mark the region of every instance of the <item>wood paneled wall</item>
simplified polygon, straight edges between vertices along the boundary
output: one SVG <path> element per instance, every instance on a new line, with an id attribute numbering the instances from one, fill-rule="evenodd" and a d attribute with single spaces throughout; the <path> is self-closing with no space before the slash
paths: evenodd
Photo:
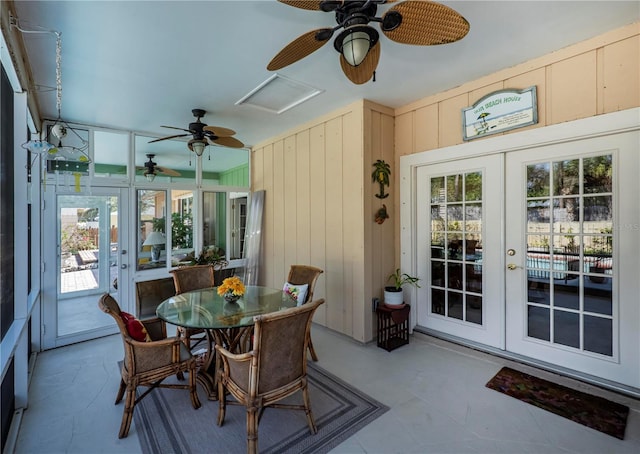
<path id="1" fill-rule="evenodd" d="M 523 89 L 536 85 L 538 102 L 538 123 L 527 128 L 537 128 L 640 106 L 640 23 L 635 23 L 527 62 L 468 83 L 451 90 L 418 100 L 395 111 L 396 119 L 396 160 L 400 156 L 463 143 L 461 119 L 461 110 L 472 105 L 485 95 L 501 89 Z M 501 134 L 516 134 L 525 128 L 506 132 Z"/>
<path id="2" fill-rule="evenodd" d="M 315 296 L 326 298 L 327 303 L 319 309 L 314 321 L 361 341 L 370 341 L 375 335 L 372 297 L 381 298 L 386 278 L 400 263 L 399 183 L 398 170 L 400 156 L 462 143 L 461 110 L 487 94 L 500 89 L 537 86 L 539 123 L 527 128 L 538 128 L 558 123 L 640 106 L 640 23 L 636 23 L 436 95 L 418 100 L 395 110 L 362 100 L 254 147 L 252 154 L 251 190 L 266 190 L 263 226 L 260 284 L 275 287 L 282 286 L 292 263 L 310 264 L 326 270 L 317 283 Z M 384 159 L 392 168 L 390 196 L 382 201 L 374 196 L 378 188 L 371 180 L 372 165 L 378 159 Z M 374 223 L 374 215 L 384 202 L 391 217 L 381 225 Z M 525 128 L 503 133 L 516 134 Z"/>
<path id="3" fill-rule="evenodd" d="M 365 101 L 359 101 L 289 133 L 254 147 L 252 155 L 252 190 L 266 190 L 263 224 L 260 284 L 281 288 L 292 264 L 308 264 L 320 267 L 324 270 L 316 285 L 314 297 L 326 299 L 327 303 L 319 308 L 314 321 L 364 342 L 372 339 L 373 317 L 371 302 L 373 296 L 381 297 L 382 279 L 393 269 L 394 257 L 392 222 L 380 226 L 374 222 L 374 214 L 380 205 L 373 195 L 377 187 L 371 182 L 372 164 L 377 159 L 393 160 L 393 110 Z M 391 213 L 394 207 L 391 196 L 386 204 Z"/>
<path id="4" fill-rule="evenodd" d="M 220 181 L 220 184 L 224 185 L 245 187 L 249 185 L 249 168 L 248 164 L 245 164 L 221 173 L 219 181 Z"/>

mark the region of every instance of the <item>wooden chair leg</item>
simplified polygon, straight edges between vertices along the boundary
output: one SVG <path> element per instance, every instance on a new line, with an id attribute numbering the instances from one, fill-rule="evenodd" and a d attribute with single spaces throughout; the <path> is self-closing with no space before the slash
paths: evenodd
<path id="1" fill-rule="evenodd" d="M 317 430 L 311 409 L 309 396 L 308 393 L 308 386 L 306 386 L 302 389 L 304 405 L 308 424 L 311 434 L 316 434 Z"/>
<path id="2" fill-rule="evenodd" d="M 247 454 L 257 454 L 258 450 L 258 426 L 257 409 L 254 405 L 250 405 L 247 409 Z"/>
<path id="3" fill-rule="evenodd" d="M 189 370 L 189 382 L 191 402 L 194 409 L 200 408 L 201 406 L 197 392 L 196 375 L 197 373 L 195 367 Z"/>
<path id="4" fill-rule="evenodd" d="M 116 398 L 115 404 L 117 405 L 122 399 L 124 395 L 124 393 L 126 389 L 126 385 L 124 381 L 125 380 L 121 378 L 121 379 L 118 392 Z"/>
<path id="5" fill-rule="evenodd" d="M 220 380 L 218 383 L 218 395 L 219 407 L 217 421 L 217 426 L 222 426 L 224 421 L 226 409 L 226 394 L 224 386 Z"/>
<path id="6" fill-rule="evenodd" d="M 314 349 L 311 337 L 309 337 L 308 342 L 308 349 L 311 355 L 312 360 L 315 362 L 319 361 L 318 360 L 318 357 Z"/>
<path id="7" fill-rule="evenodd" d="M 125 406 L 123 414 L 123 417 L 119 434 L 119 438 L 123 438 L 127 437 L 130 427 L 132 419 L 135 402 L 135 386 L 127 386 L 126 393 Z"/>

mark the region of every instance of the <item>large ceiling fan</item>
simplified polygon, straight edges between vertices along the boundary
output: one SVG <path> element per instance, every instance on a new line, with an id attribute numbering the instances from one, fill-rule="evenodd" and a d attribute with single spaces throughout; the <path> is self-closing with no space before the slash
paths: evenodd
<path id="1" fill-rule="evenodd" d="M 340 54 L 340 64 L 345 75 L 355 84 L 363 84 L 373 77 L 379 60 L 380 52 L 379 33 L 369 23 L 378 22 L 382 31 L 388 38 L 399 43 L 417 45 L 433 45 L 450 43 L 460 40 L 468 33 L 470 26 L 464 17 L 451 8 L 436 2 L 421 0 L 409 0 L 396 4 L 380 17 L 376 17 L 378 4 L 395 3 L 396 0 L 369 0 L 365 1 L 345 0 L 277 0 L 282 3 L 302 9 L 335 12 L 336 26 L 331 28 L 322 28 L 310 31 L 300 36 L 283 48 L 268 64 L 267 69 L 273 71 L 283 68 L 309 55 L 327 43 L 336 31 L 342 29 L 334 41 L 334 47 Z"/>
<path id="2" fill-rule="evenodd" d="M 156 175 L 159 174 L 169 176 L 178 177 L 182 175 L 178 172 L 168 168 L 158 166 L 153 160 L 156 154 L 146 154 L 146 156 L 149 160 L 144 163 L 144 167 L 137 167 L 138 171 L 144 169 L 144 175 L 148 181 L 153 181 Z"/>
<path id="3" fill-rule="evenodd" d="M 188 143 L 189 149 L 193 151 L 199 156 L 201 156 L 206 146 L 210 143 L 224 147 L 239 148 L 245 147 L 243 143 L 232 136 L 236 134 L 234 130 L 217 126 L 209 126 L 199 120 L 207 113 L 202 109 L 192 109 L 192 113 L 197 121 L 189 123 L 188 129 L 170 126 L 161 126 L 165 128 L 175 129 L 187 132 L 164 137 L 149 141 L 149 143 L 192 135 L 193 137 Z"/>

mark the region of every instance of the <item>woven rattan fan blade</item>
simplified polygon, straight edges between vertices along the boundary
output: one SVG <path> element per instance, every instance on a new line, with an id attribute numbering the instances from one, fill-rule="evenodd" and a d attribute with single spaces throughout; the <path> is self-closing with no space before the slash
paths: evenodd
<path id="1" fill-rule="evenodd" d="M 226 147 L 235 148 L 243 148 L 244 144 L 240 141 L 237 139 L 233 137 L 218 137 L 217 139 L 213 139 L 209 138 L 210 141 L 215 144 L 218 145 Z"/>
<path id="2" fill-rule="evenodd" d="M 206 126 L 202 129 L 206 132 L 211 133 L 216 136 L 219 137 L 229 137 L 235 135 L 235 131 L 228 128 L 224 128 L 219 126 Z"/>
<path id="3" fill-rule="evenodd" d="M 380 42 L 378 41 L 369 51 L 367 55 L 360 65 L 354 67 L 348 63 L 342 54 L 340 56 L 340 63 L 343 71 L 347 78 L 355 84 L 363 84 L 371 79 L 377 67 L 380 55 Z"/>
<path id="4" fill-rule="evenodd" d="M 298 8 L 308 10 L 320 10 L 321 0 L 277 0 L 281 3 Z"/>
<path id="5" fill-rule="evenodd" d="M 155 171 L 158 173 L 163 174 L 168 176 L 177 177 L 181 176 L 181 174 L 175 170 L 163 167 L 155 166 Z"/>
<path id="6" fill-rule="evenodd" d="M 323 40 L 318 40 L 315 35 L 321 31 L 327 31 L 332 32 L 332 29 L 323 28 L 307 32 L 297 38 L 282 49 L 270 62 L 267 67 L 268 70 L 273 71 L 283 68 L 309 55 L 324 45 L 331 38 L 331 33 L 324 33 L 327 37 Z"/>
<path id="7" fill-rule="evenodd" d="M 392 7 L 385 15 L 395 11 L 402 16 L 402 22 L 396 29 L 383 31 L 388 38 L 399 43 L 415 45 L 433 45 L 450 43 L 461 39 L 468 33 L 470 26 L 466 19 L 450 7 L 430 1 L 407 0 Z"/>

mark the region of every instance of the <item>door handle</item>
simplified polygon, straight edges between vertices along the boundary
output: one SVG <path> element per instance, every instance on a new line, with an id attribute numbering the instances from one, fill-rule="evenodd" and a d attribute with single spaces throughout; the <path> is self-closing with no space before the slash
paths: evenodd
<path id="1" fill-rule="evenodd" d="M 123 264 L 119 267 L 122 269 L 126 269 L 127 267 L 127 265 L 125 264 Z"/>
<path id="2" fill-rule="evenodd" d="M 512 263 L 509 263 L 507 266 L 508 269 L 511 270 L 516 270 L 518 268 L 522 268 L 522 267 Z"/>

